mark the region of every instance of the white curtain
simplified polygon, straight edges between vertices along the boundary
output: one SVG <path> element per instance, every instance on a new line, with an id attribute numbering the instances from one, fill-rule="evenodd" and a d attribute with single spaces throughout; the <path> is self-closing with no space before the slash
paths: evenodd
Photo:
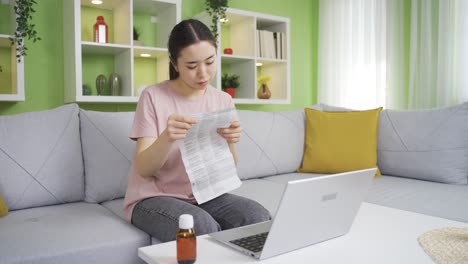
<path id="1" fill-rule="evenodd" d="M 387 107 L 399 109 L 416 109 L 451 106 L 468 100 L 468 76 L 467 72 L 468 62 L 468 0 L 412 0 L 410 4 L 410 34 L 405 34 L 404 29 L 397 23 L 388 23 L 388 40 L 390 44 L 389 49 L 397 59 L 389 57 L 387 77 L 389 81 L 387 92 Z M 401 21 L 405 20 L 404 0 L 389 0 L 389 21 Z M 408 67 L 400 67 L 406 63 L 400 59 L 408 58 Z M 406 51 L 403 42 L 407 43 L 410 50 Z"/>
<path id="2" fill-rule="evenodd" d="M 319 102 L 357 109 L 371 108 L 379 106 L 395 109 L 415 109 L 450 106 L 468 100 L 468 0 L 321 0 L 319 4 L 319 41 L 318 96 Z"/>
<path id="3" fill-rule="evenodd" d="M 386 47 L 386 6 L 385 1 L 379 0 L 321 0 L 319 4 L 319 42 L 318 75 L 318 102 L 356 109 L 364 109 L 377 107 L 383 105 L 385 97 Z"/>

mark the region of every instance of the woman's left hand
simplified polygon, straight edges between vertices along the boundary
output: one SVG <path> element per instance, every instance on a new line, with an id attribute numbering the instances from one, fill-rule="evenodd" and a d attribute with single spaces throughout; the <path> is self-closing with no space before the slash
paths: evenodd
<path id="1" fill-rule="evenodd" d="M 233 121 L 228 128 L 218 128 L 217 131 L 223 138 L 225 138 L 228 143 L 237 143 L 240 139 L 241 134 L 242 130 L 241 126 L 239 121 Z"/>

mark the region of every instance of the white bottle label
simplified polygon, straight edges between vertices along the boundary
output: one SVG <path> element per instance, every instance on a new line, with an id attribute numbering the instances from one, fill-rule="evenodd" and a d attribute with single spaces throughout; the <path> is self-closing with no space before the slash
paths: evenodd
<path id="1" fill-rule="evenodd" d="M 106 43 L 106 26 L 104 25 L 99 25 L 98 28 L 98 43 Z"/>

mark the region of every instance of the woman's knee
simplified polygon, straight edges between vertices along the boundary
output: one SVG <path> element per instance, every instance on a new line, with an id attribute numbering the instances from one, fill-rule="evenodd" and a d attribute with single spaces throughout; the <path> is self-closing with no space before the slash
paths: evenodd
<path id="1" fill-rule="evenodd" d="M 243 213 L 244 221 L 243 225 L 246 225 L 253 224 L 265 221 L 271 220 L 271 215 L 269 211 L 256 201 L 250 200 L 251 201 L 245 204 L 245 209 Z"/>
<path id="2" fill-rule="evenodd" d="M 266 221 L 271 220 L 271 216 L 270 212 L 257 202 L 246 198 L 242 198 L 242 201 L 237 201 L 236 206 L 232 206 L 230 216 L 219 219 L 220 223 L 222 223 L 223 229 L 228 229 L 257 223 Z"/>
<path id="3" fill-rule="evenodd" d="M 194 228 L 197 235 L 200 235 L 207 234 L 220 231 L 221 229 L 220 225 L 216 222 L 214 218 L 206 212 L 201 209 L 200 210 L 193 214 L 194 220 Z"/>
<path id="4" fill-rule="evenodd" d="M 178 227 L 178 219 L 181 214 L 191 214 L 194 218 L 195 232 L 200 235 L 219 231 L 221 226 L 204 210 L 198 207 L 183 201 L 170 197 L 153 197 L 139 202 L 135 207 L 132 214 L 132 224 L 151 235 L 152 236 L 157 238 L 163 242 L 175 240 Z"/>

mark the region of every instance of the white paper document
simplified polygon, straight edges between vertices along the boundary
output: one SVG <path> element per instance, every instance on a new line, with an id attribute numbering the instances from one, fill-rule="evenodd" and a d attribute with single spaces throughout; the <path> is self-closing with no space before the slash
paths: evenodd
<path id="1" fill-rule="evenodd" d="M 185 140 L 178 140 L 183 162 L 192 186 L 193 195 L 199 204 L 206 202 L 241 186 L 241 182 L 237 174 L 235 163 L 227 142 L 222 136 L 218 134 L 217 129 L 229 127 L 233 120 L 237 120 L 236 112 L 234 108 L 230 108 L 225 110 L 200 114 L 191 116 L 197 119 L 197 123 L 193 125 L 188 131 Z"/>

